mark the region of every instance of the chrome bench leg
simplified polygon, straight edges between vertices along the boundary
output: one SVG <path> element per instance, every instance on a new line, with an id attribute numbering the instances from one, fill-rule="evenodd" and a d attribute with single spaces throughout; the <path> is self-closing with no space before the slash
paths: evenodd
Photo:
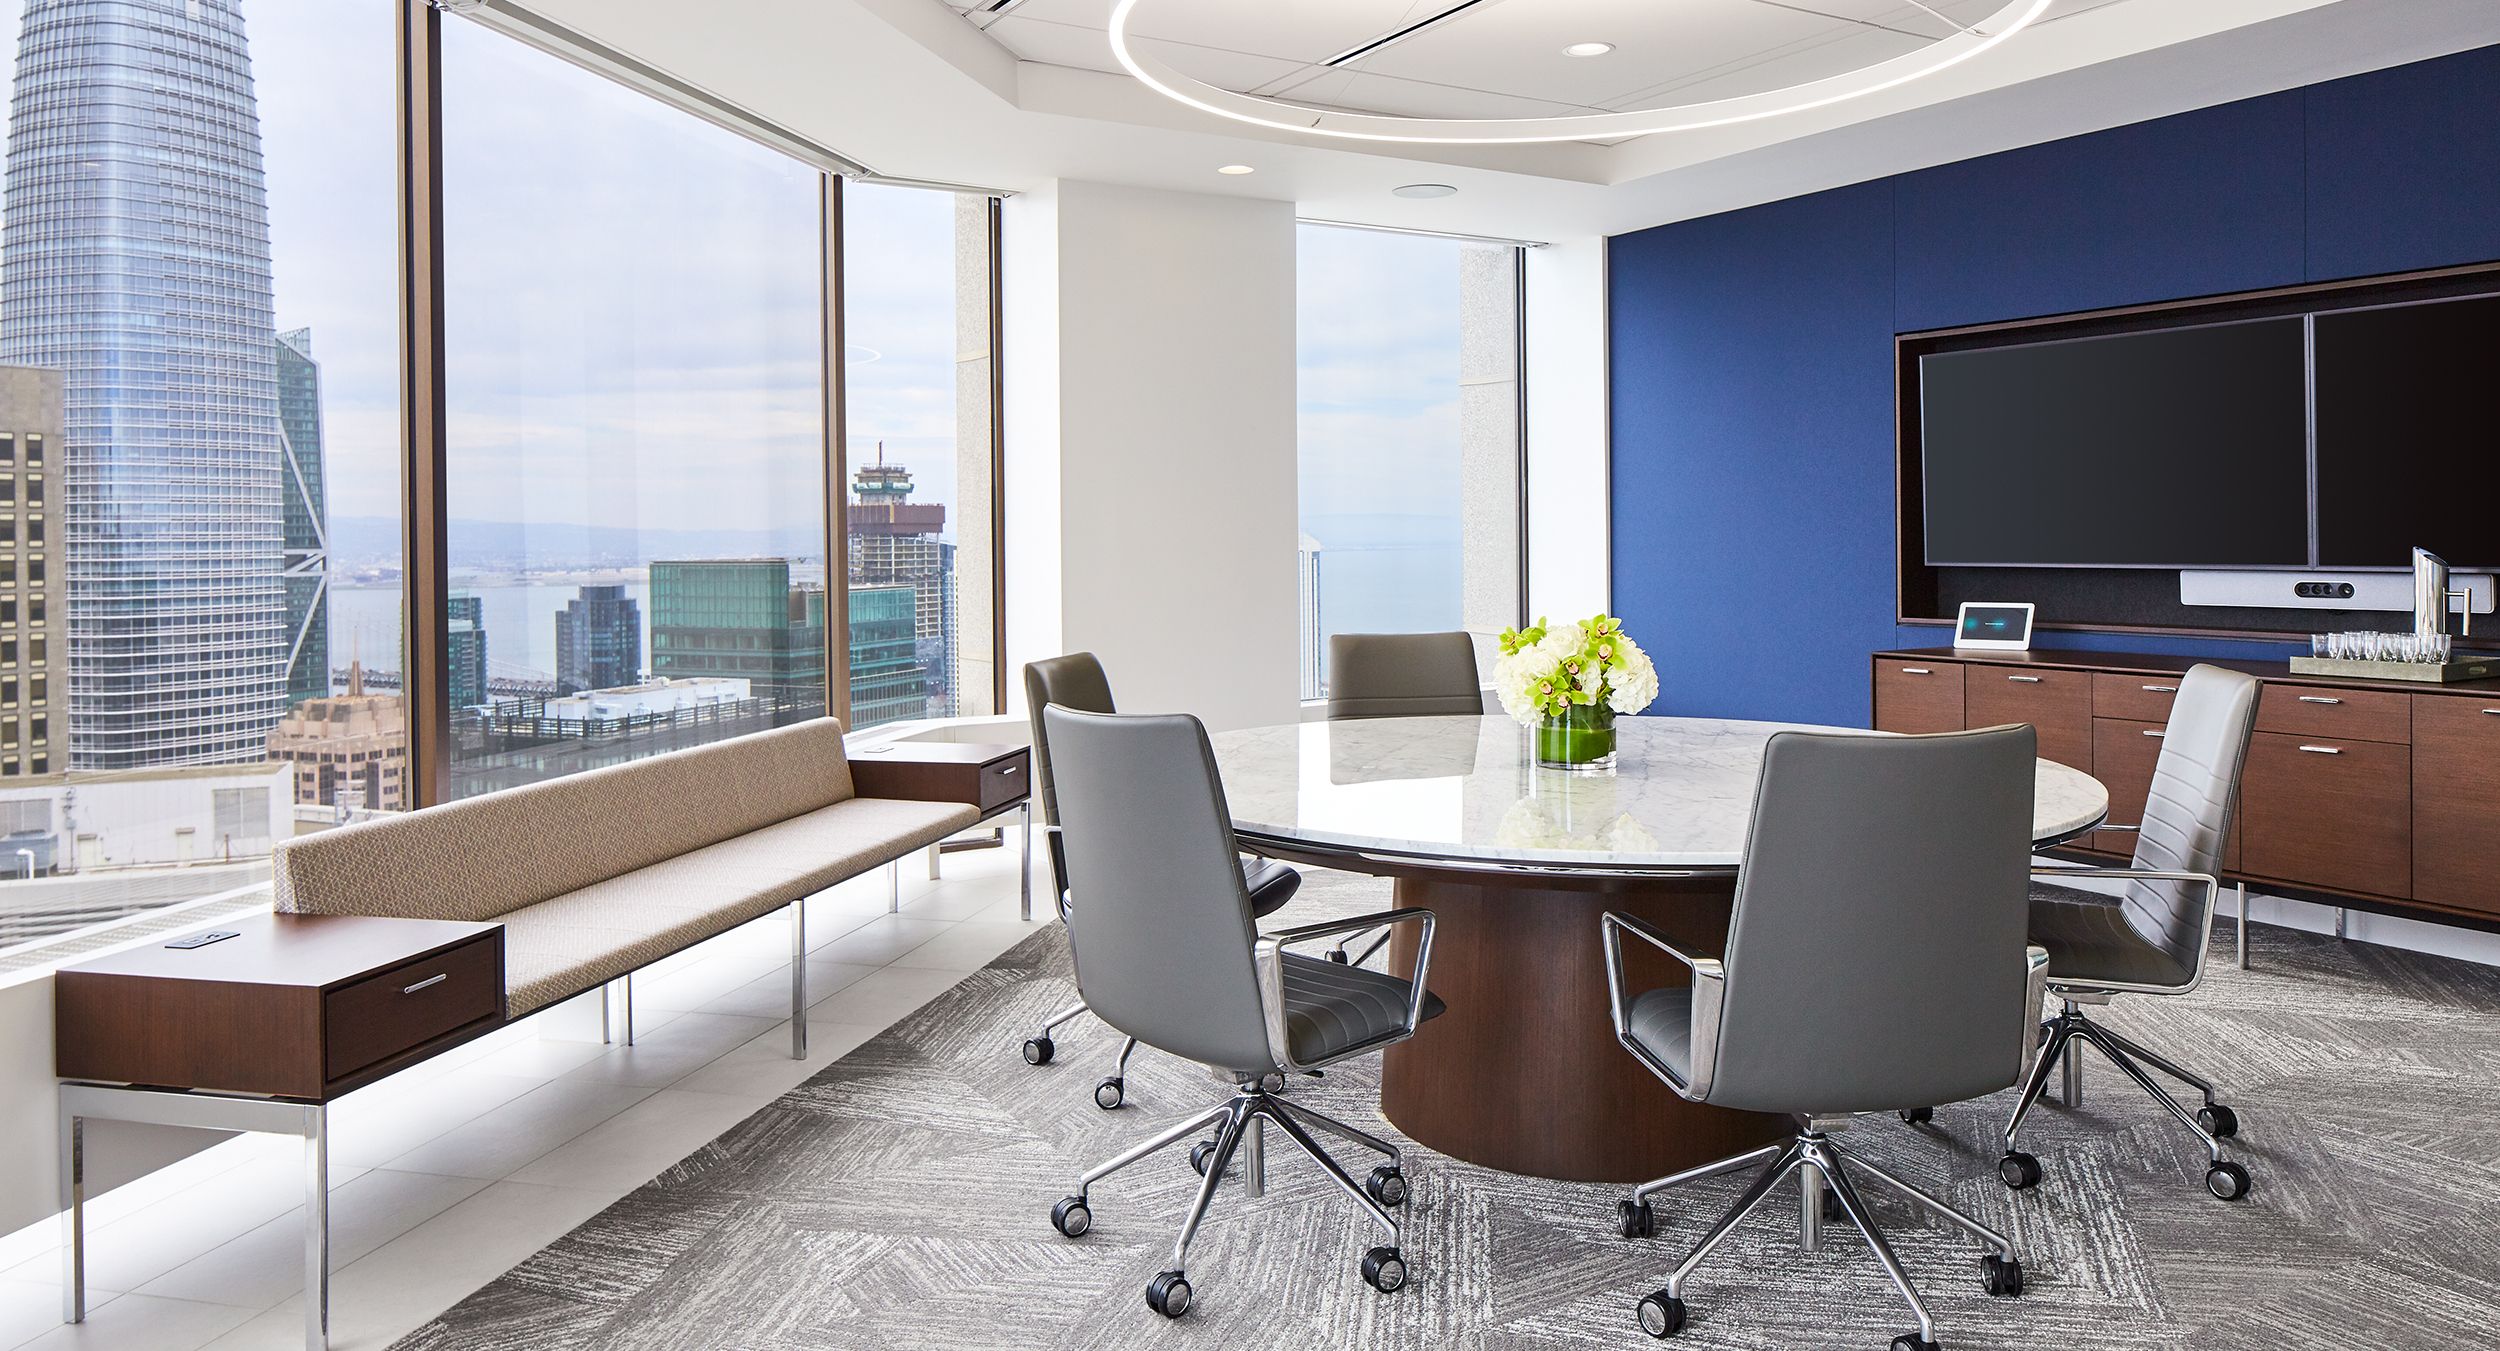
<path id="1" fill-rule="evenodd" d="M 790 905 L 790 922 L 792 945 L 790 966 L 792 994 L 791 1017 L 791 1058 L 803 1061 L 807 1056 L 807 1027 L 806 968 L 807 952 L 804 903 L 803 897 Z"/>

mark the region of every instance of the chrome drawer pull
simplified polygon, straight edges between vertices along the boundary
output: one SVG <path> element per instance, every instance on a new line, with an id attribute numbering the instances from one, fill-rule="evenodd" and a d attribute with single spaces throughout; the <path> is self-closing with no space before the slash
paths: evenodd
<path id="1" fill-rule="evenodd" d="M 2299 701 L 2304 703 L 2322 705 L 2340 705 L 2345 702 L 2342 698 L 2319 696 L 2299 696 Z"/>
<path id="2" fill-rule="evenodd" d="M 1928 675 L 1933 673 L 1930 668 L 1903 667 L 1899 668 L 1901 674 L 1912 675 Z"/>
<path id="3" fill-rule="evenodd" d="M 2146 684 L 2140 686 L 2141 691 L 2165 694 L 2173 694 L 2177 693 L 2178 686 L 2172 685 Z"/>
<path id="4" fill-rule="evenodd" d="M 2302 752 L 2330 755 L 2339 755 L 2343 753 L 2342 749 L 2334 747 L 2311 745 L 2301 745 L 2297 749 Z"/>
<path id="5" fill-rule="evenodd" d="M 2500 716 L 2500 708 L 2486 708 L 2481 711 L 2487 715 Z"/>
<path id="6" fill-rule="evenodd" d="M 1022 765 L 1010 765 L 997 768 L 996 772 L 1003 776 L 1016 774 L 1022 772 Z"/>
<path id="7" fill-rule="evenodd" d="M 448 978 L 448 972 L 437 974 L 403 988 L 402 995 L 412 995 L 435 985 L 445 982 Z"/>
<path id="8" fill-rule="evenodd" d="M 2023 683 L 2042 683 L 2043 677 L 2023 675 L 2008 675 L 2007 679 L 2012 682 Z"/>
<path id="9" fill-rule="evenodd" d="M 2165 729 L 2144 729 L 2140 735 L 2151 738 L 2161 738 L 2165 736 Z"/>

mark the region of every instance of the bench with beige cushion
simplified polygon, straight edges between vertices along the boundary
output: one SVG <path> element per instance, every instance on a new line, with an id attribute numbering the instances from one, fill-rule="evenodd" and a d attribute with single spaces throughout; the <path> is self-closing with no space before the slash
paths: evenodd
<path id="1" fill-rule="evenodd" d="M 973 823 L 979 812 L 967 804 L 856 797 L 840 724 L 818 720 L 327 831 L 281 843 L 275 856 L 275 905 L 280 912 L 404 917 L 502 923 L 506 933 L 506 1018 L 514 1019 L 607 983 L 783 906 L 792 912 L 793 1058 L 804 1058 L 805 954 L 803 898 L 917 851 Z"/>

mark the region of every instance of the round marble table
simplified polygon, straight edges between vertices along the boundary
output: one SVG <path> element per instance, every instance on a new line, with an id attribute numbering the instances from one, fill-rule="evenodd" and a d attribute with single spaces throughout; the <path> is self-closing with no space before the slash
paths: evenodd
<path id="1" fill-rule="evenodd" d="M 1842 730 L 1757 722 L 1641 717 L 1620 719 L 1618 766 L 1610 775 L 1536 769 L 1527 732 L 1509 718 L 1460 716 L 1315 722 L 1221 733 L 1212 738 L 1241 847 L 1264 856 L 1394 878 L 1397 906 L 1432 908 L 1437 930 L 1428 981 L 1450 1010 L 1384 1057 L 1382 1111 L 1409 1137 L 1450 1156 L 1510 1172 L 1581 1181 L 1637 1182 L 1741 1151 L 1784 1134 L 1787 1120 L 1685 1103 L 1646 1072 L 1613 1039 L 1599 922 L 1601 912 L 1616 908 L 1656 924 L 1690 952 L 1722 952 L 1764 746 L 1777 730 Z M 2039 762 L 2034 837 L 2040 848 L 2077 838 L 2105 819 L 2108 794 L 2096 779 L 2058 763 Z M 1626 946 L 1626 980 L 1637 989 L 1683 981 L 1682 968 L 1634 943 Z M 1390 969 L 1412 972 L 1414 931 L 1401 927 Z"/>

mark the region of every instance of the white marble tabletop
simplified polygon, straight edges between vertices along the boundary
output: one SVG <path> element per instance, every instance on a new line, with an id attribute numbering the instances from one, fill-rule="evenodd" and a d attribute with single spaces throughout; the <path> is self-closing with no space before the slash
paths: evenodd
<path id="1" fill-rule="evenodd" d="M 1777 730 L 1855 730 L 1714 719 L 1631 717 L 1619 719 L 1618 763 L 1612 774 L 1585 774 L 1535 768 L 1529 732 L 1505 716 L 1452 716 L 1311 722 L 1214 734 L 1212 739 L 1236 828 L 1246 836 L 1321 847 L 1420 858 L 1595 870 L 1732 869 L 1740 863 L 1765 744 Z M 2064 840 L 2104 819 L 2109 799 L 2099 780 L 2045 759 L 2038 764 L 2035 840 Z"/>

